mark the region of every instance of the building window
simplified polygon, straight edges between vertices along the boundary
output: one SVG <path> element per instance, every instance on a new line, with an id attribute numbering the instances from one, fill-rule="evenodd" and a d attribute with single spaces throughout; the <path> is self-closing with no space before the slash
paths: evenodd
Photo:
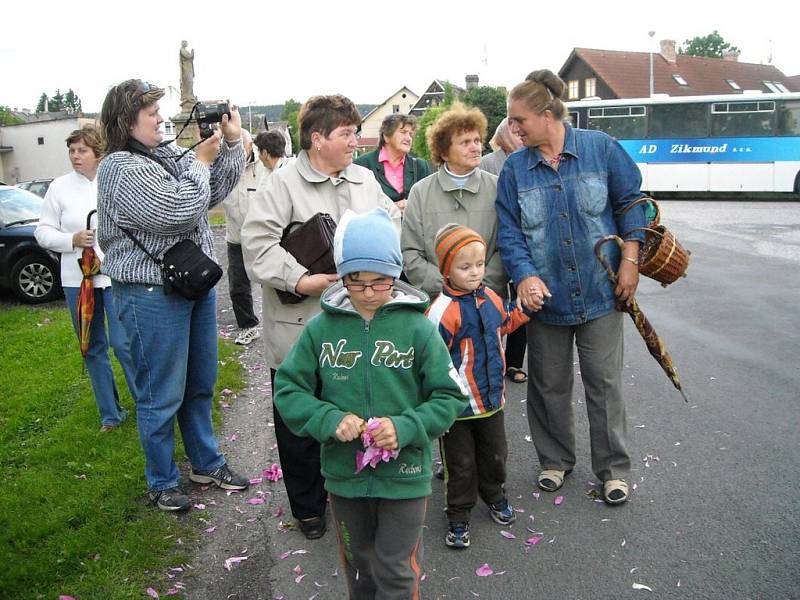
<path id="1" fill-rule="evenodd" d="M 596 95 L 596 78 L 586 78 L 584 82 L 584 97 L 592 97 Z"/>
<path id="2" fill-rule="evenodd" d="M 734 90 L 739 91 L 742 89 L 740 85 L 734 80 L 730 79 L 727 79 L 726 81 L 730 87 Z"/>
<path id="3" fill-rule="evenodd" d="M 767 88 L 770 92 L 775 93 L 785 93 L 790 91 L 781 83 L 773 81 L 761 81 Z"/>
<path id="4" fill-rule="evenodd" d="M 569 80 L 568 85 L 568 99 L 579 99 L 579 80 Z"/>
<path id="5" fill-rule="evenodd" d="M 673 78 L 679 85 L 684 86 L 688 86 L 687 82 L 681 75 L 677 74 L 673 74 L 672 76 Z"/>
<path id="6" fill-rule="evenodd" d="M 398 104 L 394 104 L 392 107 L 392 113 L 395 114 L 399 113 L 400 111 L 400 105 Z"/>
<path id="7" fill-rule="evenodd" d="M 38 137 L 37 140 L 38 145 L 44 145 L 44 137 Z"/>

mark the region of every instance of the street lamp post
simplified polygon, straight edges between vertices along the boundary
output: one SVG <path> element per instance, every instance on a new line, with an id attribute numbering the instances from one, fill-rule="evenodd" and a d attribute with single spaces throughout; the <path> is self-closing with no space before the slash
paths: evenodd
<path id="1" fill-rule="evenodd" d="M 651 30 L 648 34 L 650 38 L 649 59 L 649 95 L 651 98 L 654 94 L 654 81 L 653 58 L 653 38 L 656 32 Z"/>

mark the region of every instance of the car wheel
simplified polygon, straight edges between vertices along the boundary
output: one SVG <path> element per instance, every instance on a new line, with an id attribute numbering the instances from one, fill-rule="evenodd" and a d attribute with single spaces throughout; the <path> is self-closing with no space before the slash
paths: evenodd
<path id="1" fill-rule="evenodd" d="M 38 254 L 29 254 L 20 259 L 11 269 L 11 289 L 15 296 L 24 303 L 35 304 L 47 302 L 54 300 L 60 296 L 62 292 L 57 270 L 57 266 L 51 259 Z"/>

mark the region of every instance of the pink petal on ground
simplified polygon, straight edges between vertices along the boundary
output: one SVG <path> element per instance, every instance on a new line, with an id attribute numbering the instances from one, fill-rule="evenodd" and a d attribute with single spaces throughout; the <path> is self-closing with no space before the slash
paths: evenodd
<path id="1" fill-rule="evenodd" d="M 258 485 L 262 483 L 263 479 L 259 477 L 260 478 L 254 478 L 249 480 L 249 483 L 252 485 Z"/>
<path id="2" fill-rule="evenodd" d="M 282 470 L 278 464 L 274 463 L 270 467 L 262 472 L 262 476 L 272 482 L 276 482 L 282 478 L 283 476 Z"/>
<path id="3" fill-rule="evenodd" d="M 232 390 L 228 388 L 224 388 L 220 393 L 222 397 L 228 397 L 232 395 L 233 393 L 233 391 Z"/>
<path id="4" fill-rule="evenodd" d="M 219 401 L 219 403 L 220 407 L 225 409 L 230 408 L 230 405 L 228 403 L 221 401 Z"/>
<path id="5" fill-rule="evenodd" d="M 283 560 L 289 557 L 292 553 L 291 551 L 286 551 L 279 556 L 280 560 Z"/>
<path id="6" fill-rule="evenodd" d="M 198 510 L 204 510 L 206 509 L 206 505 L 201 503 L 199 503 L 194 505 L 194 508 Z"/>
<path id="7" fill-rule="evenodd" d="M 494 573 L 493 569 L 487 564 L 485 563 L 478 568 L 475 572 L 478 577 L 484 577 L 492 575 Z"/>
<path id="8" fill-rule="evenodd" d="M 533 492 L 532 494 L 535 499 L 539 499 L 540 495 L 540 493 L 538 492 Z"/>
<path id="9" fill-rule="evenodd" d="M 282 506 L 277 506 L 272 512 L 272 517 L 276 518 L 280 517 L 284 514 L 284 510 Z"/>
<path id="10" fill-rule="evenodd" d="M 300 555 L 307 554 L 309 551 L 305 549 L 299 549 L 291 552 L 294 555 Z"/>
<path id="11" fill-rule="evenodd" d="M 237 435 L 235 434 L 233 434 L 227 438 L 227 441 L 232 442 L 236 441 L 237 439 Z"/>
<path id="12" fill-rule="evenodd" d="M 246 501 L 247 504 L 254 505 L 261 505 L 265 503 L 265 500 L 262 498 L 251 498 Z"/>
<path id="13" fill-rule="evenodd" d="M 645 585 L 637 583 L 633 583 L 632 585 L 632 589 L 637 590 L 644 590 L 652 592 L 651 588 Z"/>
<path id="14" fill-rule="evenodd" d="M 302 575 L 298 575 L 295 579 L 295 581 L 298 585 L 306 576 L 306 574 L 300 574 Z"/>
<path id="15" fill-rule="evenodd" d="M 209 534 L 214 532 L 215 531 L 217 527 L 215 525 L 204 530 L 204 532 L 209 533 Z"/>
<path id="16" fill-rule="evenodd" d="M 298 564 L 293 568 L 293 572 L 295 575 L 299 575 L 303 574 L 303 570 L 301 566 Z"/>
<path id="17" fill-rule="evenodd" d="M 148 587 L 146 590 L 147 595 L 151 597 L 152 598 L 158 599 L 160 597 L 157 591 L 151 587 Z"/>
<path id="18" fill-rule="evenodd" d="M 543 538 L 539 535 L 535 535 L 525 540 L 525 544 L 530 546 L 538 544 Z"/>
<path id="19" fill-rule="evenodd" d="M 180 589 L 176 588 L 172 588 L 168 590 L 165 595 L 168 596 L 172 596 L 176 595 L 180 593 Z"/>
<path id="20" fill-rule="evenodd" d="M 554 504 L 557 506 L 561 505 L 564 499 L 564 497 L 562 496 L 556 496 L 556 498 L 554 500 Z"/>
<path id="21" fill-rule="evenodd" d="M 59 595 L 58 600 L 75 600 L 74 597 L 66 595 Z"/>
<path id="22" fill-rule="evenodd" d="M 232 566 L 250 558 L 246 556 L 235 556 L 229 558 L 224 561 L 224 569 L 230 571 Z"/>
<path id="23" fill-rule="evenodd" d="M 512 533 L 506 530 L 500 530 L 500 535 L 507 539 L 516 539 L 516 536 Z"/>

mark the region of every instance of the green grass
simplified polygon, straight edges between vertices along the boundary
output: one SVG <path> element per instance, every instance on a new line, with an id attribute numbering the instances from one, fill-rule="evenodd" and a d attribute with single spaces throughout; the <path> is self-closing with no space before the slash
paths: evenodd
<path id="1" fill-rule="evenodd" d="M 122 404 L 131 410 L 131 417 L 122 428 L 106 434 L 99 433 L 99 418 L 88 378 L 84 373 L 76 339 L 67 310 L 20 307 L 0 310 L 0 459 L 5 481 L 0 491 L 0 584 L 3 599 L 57 598 L 61 593 L 79 599 L 112 599 L 141 598 L 149 585 L 163 592 L 167 591 L 166 570 L 186 560 L 176 539 L 191 539 L 197 529 L 192 515 L 176 517 L 146 506 L 142 455 L 135 424 L 133 404 L 118 365 L 114 362 Z M 218 390 L 227 387 L 237 391 L 243 386 L 243 371 L 234 345 L 221 341 Z M 183 460 L 183 450 L 179 446 L 178 457 Z"/>

